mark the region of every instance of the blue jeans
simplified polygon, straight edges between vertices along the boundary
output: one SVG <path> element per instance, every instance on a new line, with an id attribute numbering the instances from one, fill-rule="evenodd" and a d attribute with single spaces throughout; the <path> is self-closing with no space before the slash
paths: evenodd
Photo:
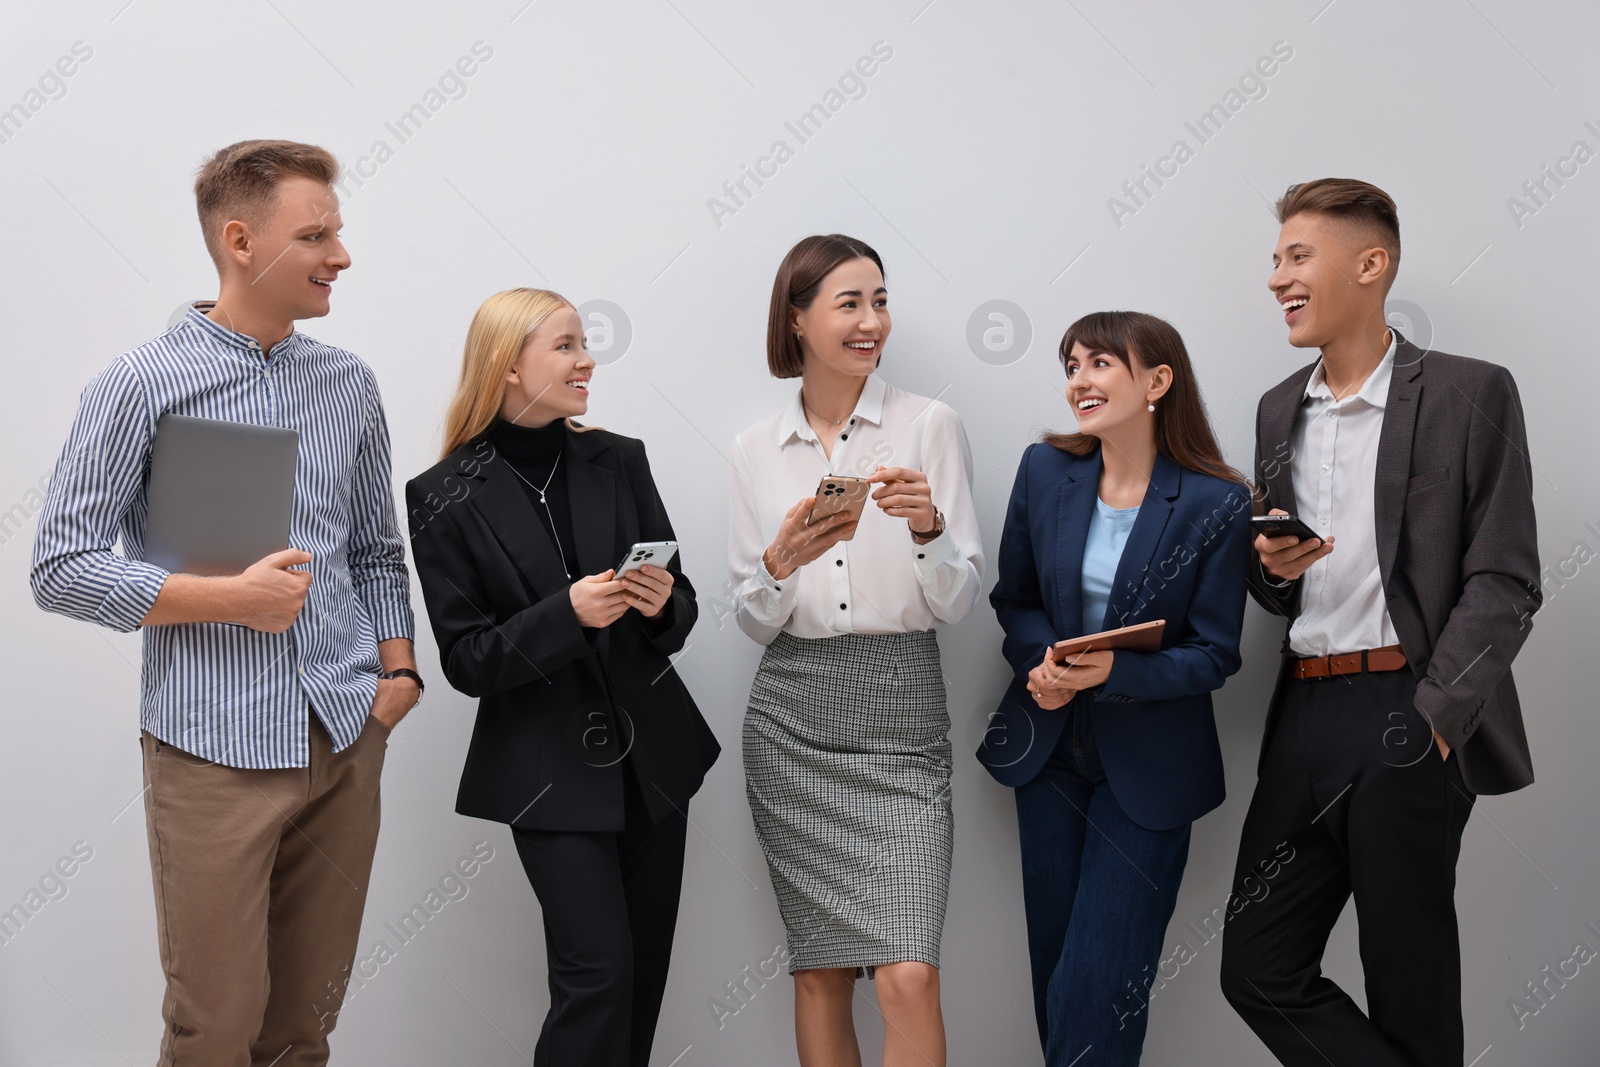
<path id="1" fill-rule="evenodd" d="M 1112 794 L 1096 750 L 1087 709 L 1062 709 L 1071 718 L 1052 754 L 1036 778 L 1016 789 L 1025 903 L 1036 1017 L 1048 1067 L 1138 1064 L 1148 1020 L 1147 991 L 1160 962 L 1163 938 L 1173 911 L 1188 853 L 1190 826 L 1152 831 L 1133 822 Z"/>

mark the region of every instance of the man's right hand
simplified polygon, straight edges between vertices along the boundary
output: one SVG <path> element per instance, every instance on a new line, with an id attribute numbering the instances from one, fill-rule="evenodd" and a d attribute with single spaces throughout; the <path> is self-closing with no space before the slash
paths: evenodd
<path id="1" fill-rule="evenodd" d="M 1312 565 L 1332 552 L 1335 538 L 1330 536 L 1325 542 L 1314 538 L 1303 541 L 1292 535 L 1274 538 L 1259 534 L 1255 539 L 1254 545 L 1265 572 L 1281 581 L 1292 581 L 1301 577 Z M 1287 515 L 1286 511 L 1275 508 L 1267 513 L 1271 515 Z"/>
<path id="2" fill-rule="evenodd" d="M 809 525 L 805 522 L 817 502 L 814 495 L 799 501 L 787 512 L 773 541 L 763 553 L 762 563 L 775 580 L 784 581 L 800 567 L 815 560 L 837 543 L 852 536 L 858 524 L 845 512 L 839 512 Z"/>
<path id="3" fill-rule="evenodd" d="M 282 633 L 291 627 L 302 608 L 312 581 L 311 572 L 288 569 L 311 562 L 313 556 L 299 549 L 289 548 L 261 559 L 240 574 L 230 579 L 233 621 L 255 630 L 271 633 Z"/>

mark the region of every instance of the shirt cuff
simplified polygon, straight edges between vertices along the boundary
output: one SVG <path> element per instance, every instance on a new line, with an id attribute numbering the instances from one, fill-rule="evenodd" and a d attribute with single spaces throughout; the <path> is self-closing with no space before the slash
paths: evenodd
<path id="1" fill-rule="evenodd" d="M 1280 581 L 1266 571 L 1258 556 L 1257 561 L 1257 565 L 1260 571 L 1263 581 L 1267 584 L 1276 589 L 1288 589 L 1294 585 L 1295 579 L 1292 579 Z"/>
<path id="2" fill-rule="evenodd" d="M 368 612 L 371 619 L 376 643 L 398 638 L 414 640 L 414 614 L 408 602 L 385 601 L 368 605 Z"/>
<path id="3" fill-rule="evenodd" d="M 799 572 L 796 571 L 780 582 L 770 572 L 764 559 L 758 559 L 755 576 L 760 587 L 774 597 L 780 596 L 784 587 L 798 580 Z"/>
<path id="4" fill-rule="evenodd" d="M 97 612 L 99 623 L 120 632 L 130 632 L 136 630 L 152 608 L 170 572 L 159 567 L 139 560 L 125 560 L 120 567 L 121 572 L 116 583 L 105 596 Z"/>
<path id="5" fill-rule="evenodd" d="M 742 603 L 741 614 L 764 625 L 777 626 L 791 614 L 797 601 L 801 572 L 799 568 L 781 581 L 772 577 L 764 561 L 757 560 L 753 580 L 747 579 L 740 589 L 738 598 Z"/>
<path id="6" fill-rule="evenodd" d="M 942 565 L 955 561 L 960 554 L 948 526 L 934 539 L 924 544 L 918 544 L 914 539 L 910 540 L 914 558 L 913 559 L 919 578 L 926 582 L 934 579 Z"/>

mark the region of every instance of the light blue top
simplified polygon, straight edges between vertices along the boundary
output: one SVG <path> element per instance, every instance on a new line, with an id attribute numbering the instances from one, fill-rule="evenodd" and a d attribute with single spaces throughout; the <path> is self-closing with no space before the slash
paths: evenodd
<path id="1" fill-rule="evenodd" d="M 1091 517 L 1081 566 L 1082 604 L 1082 634 L 1089 634 L 1116 627 L 1117 623 L 1106 624 L 1105 617 L 1116 572 L 1129 535 L 1140 510 L 1139 506 L 1123 509 L 1112 508 L 1097 497 L 1095 514 Z"/>

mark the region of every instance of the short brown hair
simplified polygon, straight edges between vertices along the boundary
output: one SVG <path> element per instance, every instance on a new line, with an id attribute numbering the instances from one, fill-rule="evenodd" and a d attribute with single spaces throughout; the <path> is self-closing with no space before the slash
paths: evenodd
<path id="1" fill-rule="evenodd" d="M 1299 213 L 1317 213 L 1335 218 L 1364 235 L 1373 237 L 1389 252 L 1391 281 L 1400 261 L 1401 249 L 1396 203 L 1386 192 L 1368 182 L 1346 178 L 1326 178 L 1289 186 L 1274 208 L 1280 225 Z"/>
<path id="2" fill-rule="evenodd" d="M 1155 431 L 1157 451 L 1178 466 L 1242 485 L 1248 485 L 1246 478 L 1224 460 L 1209 422 L 1189 355 L 1178 331 L 1169 323 L 1153 315 L 1130 311 L 1106 311 L 1087 314 L 1067 328 L 1058 352 L 1064 370 L 1077 343 L 1091 352 L 1110 354 L 1131 371 L 1166 365 L 1172 371 L 1172 383 L 1156 406 Z M 1042 440 L 1058 449 L 1079 456 L 1091 455 L 1102 443 L 1092 434 L 1080 433 L 1047 433 Z"/>
<path id="3" fill-rule="evenodd" d="M 259 139 L 239 142 L 218 151 L 203 164 L 197 173 L 195 191 L 199 218 L 207 248 L 214 261 L 221 262 L 221 227 L 234 218 L 255 224 L 272 204 L 278 185 L 286 176 L 303 176 L 331 186 L 339 175 L 339 163 L 329 151 L 317 146 L 292 141 Z"/>
<path id="4" fill-rule="evenodd" d="M 770 304 L 767 349 L 769 371 L 776 378 L 792 378 L 800 376 L 803 370 L 803 351 L 791 324 L 791 310 L 808 308 L 812 303 L 824 278 L 842 263 L 859 258 L 871 259 L 883 273 L 883 265 L 879 254 L 865 242 L 840 234 L 808 236 L 797 243 L 784 258 L 776 275 Z"/>

